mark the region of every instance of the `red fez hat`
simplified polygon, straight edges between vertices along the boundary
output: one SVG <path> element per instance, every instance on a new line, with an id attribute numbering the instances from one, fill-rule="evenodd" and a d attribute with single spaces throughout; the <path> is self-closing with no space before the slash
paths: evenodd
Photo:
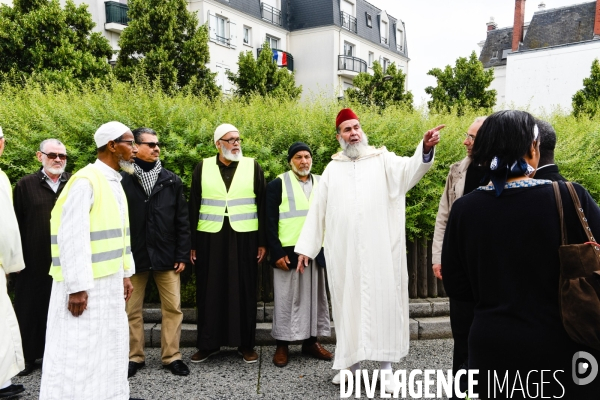
<path id="1" fill-rule="evenodd" d="M 358 120 L 359 119 L 357 115 L 349 108 L 346 108 L 341 110 L 338 114 L 336 118 L 336 128 L 340 126 L 339 125 L 345 121 L 349 120 L 354 119 Z"/>

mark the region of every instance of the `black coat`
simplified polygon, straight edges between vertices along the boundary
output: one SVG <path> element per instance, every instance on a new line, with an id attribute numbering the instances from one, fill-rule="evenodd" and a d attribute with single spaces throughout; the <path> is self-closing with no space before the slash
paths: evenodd
<path id="1" fill-rule="evenodd" d="M 267 223 L 267 241 L 269 248 L 271 265 L 276 269 L 275 262 L 281 258 L 287 255 L 290 261 L 289 268 L 294 270 L 297 266 L 298 256 L 294 251 L 294 246 L 282 246 L 278 236 L 279 212 L 279 207 L 282 201 L 282 182 L 280 178 L 276 178 L 268 184 L 266 193 Z M 326 265 L 323 248 L 316 257 L 317 265 L 325 267 Z"/>
<path id="2" fill-rule="evenodd" d="M 553 164 L 545 166 L 541 169 L 537 170 L 535 176 L 534 174 L 534 179 L 544 179 L 554 181 L 567 181 L 559 172 L 558 166 Z"/>
<path id="3" fill-rule="evenodd" d="M 173 270 L 175 262 L 188 262 L 191 246 L 187 203 L 183 193 L 183 184 L 180 178 L 172 172 L 163 168 L 160 172 L 151 194 L 147 196 L 137 177 L 123 172 L 122 186 L 127 197 L 131 234 L 131 246 L 135 264 L 136 272 Z"/>

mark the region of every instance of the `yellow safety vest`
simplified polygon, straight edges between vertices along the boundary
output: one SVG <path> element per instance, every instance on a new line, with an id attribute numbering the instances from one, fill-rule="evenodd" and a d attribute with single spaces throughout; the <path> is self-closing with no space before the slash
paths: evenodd
<path id="1" fill-rule="evenodd" d="M 212 233 L 219 232 L 222 228 L 225 215 L 229 218 L 231 228 L 238 232 L 249 232 L 258 230 L 258 218 L 256 200 L 256 196 L 254 192 L 254 158 L 242 157 L 237 167 L 228 192 L 222 178 L 215 156 L 204 160 L 202 168 L 201 182 L 202 194 L 197 230 Z"/>
<path id="2" fill-rule="evenodd" d="M 90 236 L 92 269 L 94 278 L 99 278 L 117 273 L 123 263 L 124 270 L 129 270 L 131 266 L 131 254 L 129 220 L 127 203 L 125 203 L 125 227 L 123 224 L 119 207 L 108 181 L 99 169 L 90 164 L 74 174 L 65 186 L 54 207 L 51 214 L 51 246 L 52 262 L 50 270 L 50 274 L 55 281 L 63 281 L 59 248 L 57 238 L 64 204 L 73 183 L 79 179 L 86 179 L 91 183 L 94 194 L 94 202 L 90 212 Z M 125 193 L 122 198 L 126 201 Z"/>
<path id="3" fill-rule="evenodd" d="M 282 181 L 282 200 L 279 209 L 279 216 L 278 233 L 280 241 L 283 247 L 292 246 L 296 245 L 308 212 L 309 208 L 312 203 L 320 177 L 317 175 L 311 175 L 315 178 L 313 182 L 313 189 L 309 198 L 307 199 L 301 186 L 292 170 L 278 176 Z"/>

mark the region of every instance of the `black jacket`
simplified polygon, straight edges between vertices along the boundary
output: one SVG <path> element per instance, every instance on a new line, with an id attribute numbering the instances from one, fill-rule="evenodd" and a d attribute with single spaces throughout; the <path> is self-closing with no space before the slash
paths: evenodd
<path id="1" fill-rule="evenodd" d="M 131 246 L 134 259 L 136 272 L 143 272 L 151 270 L 160 271 L 173 270 L 175 262 L 188 262 L 191 246 L 187 203 L 183 193 L 183 184 L 180 178 L 172 172 L 163 168 L 160 172 L 151 194 L 147 196 L 137 177 L 123 172 L 120 174 L 124 177 L 121 182 L 127 198 L 128 204 L 131 234 Z"/>
<path id="2" fill-rule="evenodd" d="M 282 182 L 280 178 L 276 178 L 268 184 L 266 193 L 267 223 L 267 241 L 269 248 L 271 265 L 276 269 L 275 262 L 281 258 L 287 255 L 290 261 L 289 268 L 294 270 L 297 266 L 298 256 L 294 251 L 294 246 L 290 246 L 282 247 L 278 234 L 279 214 L 279 207 L 282 201 Z M 317 265 L 325 268 L 326 264 L 323 248 L 316 257 Z"/>
<path id="3" fill-rule="evenodd" d="M 544 168 L 537 170 L 535 176 L 534 174 L 534 179 L 545 179 L 553 181 L 568 181 L 561 174 L 560 176 L 559 170 L 557 166 L 553 164 L 542 167 Z"/>

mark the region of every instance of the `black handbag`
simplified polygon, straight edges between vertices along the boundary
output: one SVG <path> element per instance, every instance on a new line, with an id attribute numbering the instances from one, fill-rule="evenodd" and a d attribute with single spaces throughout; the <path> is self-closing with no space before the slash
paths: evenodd
<path id="1" fill-rule="evenodd" d="M 560 266 L 559 291 L 559 306 L 563 325 L 570 338 L 576 342 L 600 350 L 600 245 L 596 243 L 586 219 L 577 194 L 571 182 L 565 182 L 574 204 L 581 224 L 588 238 L 588 242 L 577 244 L 569 244 L 566 233 L 560 188 L 558 182 L 553 182 L 558 212 L 560 217 L 561 237 L 561 244 L 559 248 Z"/>

